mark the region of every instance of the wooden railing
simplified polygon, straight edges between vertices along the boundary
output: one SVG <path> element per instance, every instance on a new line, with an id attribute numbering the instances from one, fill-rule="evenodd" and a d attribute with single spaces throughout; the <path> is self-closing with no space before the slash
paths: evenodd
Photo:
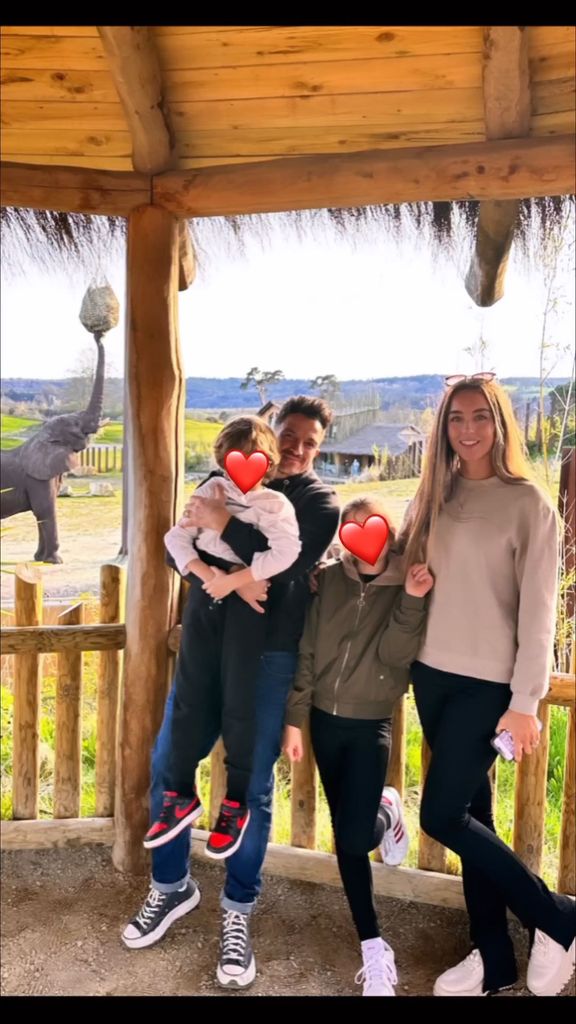
<path id="1" fill-rule="evenodd" d="M 40 711 L 42 676 L 42 655 L 49 653 L 57 653 L 55 712 L 55 739 L 53 813 L 55 819 L 79 818 L 80 812 L 82 751 L 81 747 L 83 652 L 100 651 L 97 691 L 96 791 L 95 812 L 97 817 L 113 816 L 114 804 L 115 756 L 120 685 L 120 653 L 125 645 L 125 627 L 120 621 L 123 614 L 123 570 L 115 565 L 102 565 L 100 580 L 100 624 L 84 625 L 84 605 L 81 601 L 59 615 L 57 625 L 44 625 L 40 570 L 33 568 L 24 575 L 15 573 L 14 625 L 1 630 L 1 654 L 14 656 L 13 689 L 13 730 L 12 799 L 14 819 L 37 819 L 39 815 Z"/>
<path id="2" fill-rule="evenodd" d="M 3 844 L 35 846 L 35 833 L 40 845 L 72 841 L 112 841 L 114 804 L 115 756 L 117 729 L 121 652 L 125 644 L 125 627 L 120 621 L 122 613 L 122 569 L 106 564 L 101 571 L 100 622 L 92 625 L 84 623 L 84 605 L 80 602 L 60 615 L 56 625 L 43 625 L 41 582 L 15 575 L 15 625 L 2 630 L 2 654 L 14 656 L 13 785 L 13 822 L 3 823 Z M 575 690 L 573 673 L 552 676 L 550 690 L 539 709 L 544 731 L 538 751 L 517 767 L 513 847 L 537 873 L 541 869 L 546 806 L 546 785 L 549 739 L 549 711 L 551 704 L 569 708 L 562 822 L 557 886 L 560 891 L 575 892 L 575 835 Z M 100 651 L 97 690 L 96 786 L 95 819 L 80 819 L 82 690 L 83 652 Z M 51 652 L 57 655 L 53 800 L 53 823 L 38 822 L 39 763 L 40 759 L 39 719 L 42 655 Z M 305 757 L 291 769 L 290 847 L 310 851 L 317 848 L 318 780 L 309 737 L 306 733 Z M 398 704 L 393 719 L 393 740 L 388 782 L 404 794 L 406 772 L 406 700 Z M 420 831 L 417 840 L 419 869 L 424 872 L 446 874 L 447 850 Z M 221 740 L 211 754 L 209 809 L 212 822 L 224 793 L 225 775 Z M 424 740 L 421 747 L 421 782 L 425 778 L 430 754 Z M 169 649 L 177 651 L 182 627 L 176 626 L 169 635 Z"/>

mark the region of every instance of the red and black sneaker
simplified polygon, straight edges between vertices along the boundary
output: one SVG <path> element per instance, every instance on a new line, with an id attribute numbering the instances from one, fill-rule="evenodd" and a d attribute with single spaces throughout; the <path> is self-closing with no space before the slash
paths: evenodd
<path id="1" fill-rule="evenodd" d="M 213 829 L 209 836 L 205 850 L 207 856 L 216 859 L 223 859 L 233 854 L 239 847 L 250 819 L 250 812 L 246 806 L 234 801 L 223 799 L 218 817 Z"/>
<path id="2" fill-rule="evenodd" d="M 204 812 L 197 794 L 192 797 L 184 797 L 173 791 L 165 791 L 162 810 L 158 818 L 151 826 L 145 836 L 143 843 L 144 847 L 148 849 L 157 847 L 167 843 L 189 826 Z"/>

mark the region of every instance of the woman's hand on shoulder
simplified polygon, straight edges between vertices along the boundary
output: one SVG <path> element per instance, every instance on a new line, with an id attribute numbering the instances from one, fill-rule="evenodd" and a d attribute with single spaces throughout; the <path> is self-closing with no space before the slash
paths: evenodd
<path id="1" fill-rule="evenodd" d="M 330 563 L 327 561 L 321 561 L 308 572 L 308 579 L 309 589 L 312 594 L 318 593 L 319 587 L 320 577 Z"/>
<path id="2" fill-rule="evenodd" d="M 434 584 L 434 579 L 425 563 L 416 563 L 409 567 L 406 577 L 404 587 L 407 594 L 416 597 L 424 597 L 432 588 Z"/>

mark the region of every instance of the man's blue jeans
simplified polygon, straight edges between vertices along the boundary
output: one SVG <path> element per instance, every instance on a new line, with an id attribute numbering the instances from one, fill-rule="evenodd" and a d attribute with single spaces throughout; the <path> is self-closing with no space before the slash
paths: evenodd
<path id="1" fill-rule="evenodd" d="M 221 903 L 223 909 L 250 913 L 262 887 L 261 871 L 271 828 L 273 787 L 273 767 L 280 753 L 286 702 L 296 670 L 297 653 L 272 651 L 262 654 L 256 694 L 256 738 L 248 800 L 251 818 L 239 850 L 226 860 L 226 877 Z M 162 892 L 174 891 L 182 886 L 189 876 L 190 832 L 186 830 L 170 842 L 153 850 L 152 877 L 154 886 Z M 166 704 L 164 717 L 152 754 L 151 819 L 155 821 L 161 810 L 165 774 L 169 760 L 174 693 L 172 688 Z M 206 737 L 205 757 L 209 754 L 218 736 Z"/>

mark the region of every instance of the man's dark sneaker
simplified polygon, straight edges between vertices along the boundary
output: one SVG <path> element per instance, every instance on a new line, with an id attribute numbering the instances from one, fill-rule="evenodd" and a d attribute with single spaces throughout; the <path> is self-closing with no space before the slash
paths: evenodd
<path id="1" fill-rule="evenodd" d="M 256 966 L 249 935 L 249 915 L 229 910 L 223 913 L 220 957 L 217 969 L 217 982 L 221 987 L 230 988 L 246 988 L 253 984 L 256 976 Z"/>
<path id="2" fill-rule="evenodd" d="M 192 797 L 184 797 L 173 791 L 165 791 L 162 810 L 158 818 L 151 826 L 145 836 L 143 843 L 144 847 L 148 849 L 164 845 L 189 826 L 204 812 L 197 794 Z"/>
<path id="3" fill-rule="evenodd" d="M 201 898 L 200 890 L 193 880 L 189 879 L 185 886 L 180 890 L 167 893 L 163 893 L 152 886 L 144 903 L 139 912 L 126 927 L 122 935 L 122 940 L 126 946 L 132 949 L 145 948 L 160 940 L 175 921 L 197 907 Z"/>
<path id="4" fill-rule="evenodd" d="M 233 854 L 239 847 L 250 819 L 250 812 L 245 805 L 241 805 L 237 802 L 223 799 L 218 817 L 213 829 L 209 836 L 205 850 L 207 856 L 217 859 L 223 859 Z"/>

